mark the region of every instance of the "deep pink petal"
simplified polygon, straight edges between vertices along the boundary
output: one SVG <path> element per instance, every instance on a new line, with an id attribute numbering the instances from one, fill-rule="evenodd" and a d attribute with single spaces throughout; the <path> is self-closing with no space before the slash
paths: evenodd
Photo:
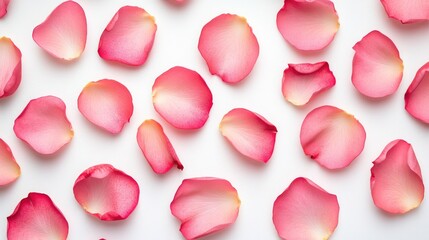
<path id="1" fill-rule="evenodd" d="M 80 57 L 85 48 L 87 36 L 87 23 L 85 13 L 81 6 L 77 3 L 73 1 L 65 1 L 53 10 L 53 11 L 44 22 L 34 28 L 33 33 L 33 39 L 40 47 L 56 58 L 67 60 L 72 60 Z"/>
<path id="2" fill-rule="evenodd" d="M 20 84 L 21 80 L 22 70 L 21 59 L 22 55 L 20 50 L 15 46 L 11 39 L 5 37 L 1 37 L 0 40 L 0 98 L 6 97 L 14 93 Z"/>
<path id="3" fill-rule="evenodd" d="M 77 201 L 85 211 L 101 220 L 108 221 L 113 221 L 126 219 L 134 210 L 138 203 L 140 190 L 136 181 L 130 176 L 108 164 L 101 164 L 89 168 L 80 175 L 75 182 L 73 189 L 74 195 Z"/>
<path id="4" fill-rule="evenodd" d="M 0 140 L 0 187 L 9 184 L 17 179 L 21 174 L 20 166 L 17 163 L 13 155 L 11 150 L 7 144 L 1 139 Z"/>
<path id="5" fill-rule="evenodd" d="M 133 106 L 132 97 L 128 89 L 122 84 L 114 80 L 107 79 L 103 79 L 98 81 L 88 83 L 81 92 L 78 98 L 78 107 L 80 112 L 91 122 L 97 126 L 113 134 L 117 134 L 121 132 L 125 124 L 128 123 L 133 113 Z"/>
<path id="6" fill-rule="evenodd" d="M 10 1 L 11 0 L 0 0 L 0 18 L 1 18 L 6 15 L 8 6 Z"/>
<path id="7" fill-rule="evenodd" d="M 244 17 L 230 14 L 223 14 L 216 17 L 206 24 L 203 28 L 199 39 L 198 48 L 201 54 L 208 66 L 211 74 L 219 76 L 224 82 L 231 83 L 235 83 L 239 82 L 249 75 L 253 68 L 259 55 L 259 44 L 251 28 Z"/>
<path id="8" fill-rule="evenodd" d="M 202 127 L 208 119 L 210 110 L 213 104 L 212 99 L 212 94 L 204 80 L 197 72 L 180 66 L 176 66 L 168 70 L 162 74 L 156 79 L 152 88 L 152 99 L 155 110 L 169 123 L 175 127 L 181 129 L 197 129 Z"/>
<path id="9" fill-rule="evenodd" d="M 125 64 L 136 66 L 143 65 L 145 62 L 152 48 L 157 28 L 154 17 L 141 8 L 133 6 L 124 6 L 118 10 L 103 32 L 100 38 L 98 50 L 100 57 L 106 60 L 119 62 Z"/>
<path id="10" fill-rule="evenodd" d="M 424 187 L 420 167 L 412 147 L 410 144 L 403 140 L 395 140 L 388 144 L 377 159 L 373 163 L 374 165 L 371 169 L 371 192 L 373 199 L 375 205 L 387 212 L 397 214 L 403 214 L 419 206 L 423 199 L 424 195 Z"/>
<path id="11" fill-rule="evenodd" d="M 420 22 L 425 20 L 429 20 L 429 1 L 425 0 L 381 0 L 381 4 L 382 3 L 388 16 L 398 20 L 405 24 L 410 23 Z"/>
<path id="12" fill-rule="evenodd" d="M 356 51 L 353 59 L 352 82 L 358 91 L 364 95 L 374 98 L 381 98 L 393 94 L 398 88 L 401 82 L 403 74 L 403 63 L 395 44 L 386 36 L 378 31 L 372 31 L 362 38 L 353 48 Z"/>
<path id="13" fill-rule="evenodd" d="M 407 112 L 415 118 L 425 123 L 429 124 L 429 61 L 419 69 L 416 74 L 412 82 L 408 88 L 404 98 L 405 98 L 405 108 Z"/>
<path id="14" fill-rule="evenodd" d="M 330 194 L 310 180 L 302 177 L 295 179 L 285 191 L 275 200 L 273 208 L 273 221 L 276 229 L 279 235 L 282 239 L 290 239 L 313 240 L 328 239 L 337 227 L 339 214 L 339 205 L 336 195 Z"/>
<path id="15" fill-rule="evenodd" d="M 277 131 L 276 127 L 264 118 L 258 114 L 243 108 L 235 108 L 226 114 L 221 121 L 219 127 L 222 134 L 234 147 L 238 151 L 245 156 L 254 160 L 266 163 L 271 158 L 274 148 Z"/>
<path id="16" fill-rule="evenodd" d="M 54 96 L 44 96 L 30 101 L 21 114 L 16 119 L 13 129 L 17 137 L 28 144 L 37 152 L 41 154 L 53 154 L 70 142 L 74 135 L 71 124 L 67 118 L 66 113 L 66 106 L 62 100 Z"/>
<path id="17" fill-rule="evenodd" d="M 64 216 L 48 195 L 40 193 L 35 193 L 33 192 L 28 194 L 27 198 L 22 199 L 13 212 L 7 219 L 8 223 L 7 230 L 7 240 L 38 240 L 45 239 L 66 240 L 69 229 L 68 223 Z"/>
<path id="18" fill-rule="evenodd" d="M 163 174 L 167 172 L 176 164 L 178 169 L 183 170 L 183 166 L 180 161 L 175 152 L 175 151 L 168 138 L 165 134 L 162 127 L 159 123 L 154 120 L 150 119 L 143 122 L 138 129 L 137 136 L 137 140 L 138 144 L 144 155 L 154 172 L 159 174 Z"/>
<path id="19" fill-rule="evenodd" d="M 300 137 L 301 145 L 305 153 L 321 165 L 329 169 L 339 169 L 348 166 L 362 151 L 365 145 L 366 133 L 360 122 L 351 115 L 338 108 L 331 106 L 322 106 L 311 111 L 305 118 L 301 127 Z"/>
<path id="20" fill-rule="evenodd" d="M 282 92 L 285 99 L 291 103 L 299 106 L 307 104 L 315 95 L 334 86 L 336 82 L 335 77 L 329 68 L 329 64 L 326 62 L 317 62 L 319 63 L 311 64 L 306 63 L 302 64 L 288 64 L 288 68 L 284 70 L 282 82 Z"/>
<path id="21" fill-rule="evenodd" d="M 283 8 L 277 13 L 277 27 L 284 39 L 297 49 L 302 50 L 319 50 L 324 48 L 332 42 L 339 28 L 339 20 L 333 3 L 329 0 L 285 0 Z"/>
<path id="22" fill-rule="evenodd" d="M 186 239 L 196 239 L 221 230 L 233 224 L 238 216 L 239 208 L 241 203 L 237 191 L 227 180 L 216 178 L 193 178 L 183 180 L 175 195 L 170 207 L 172 214 L 181 221 L 181 225 L 180 230 Z"/>

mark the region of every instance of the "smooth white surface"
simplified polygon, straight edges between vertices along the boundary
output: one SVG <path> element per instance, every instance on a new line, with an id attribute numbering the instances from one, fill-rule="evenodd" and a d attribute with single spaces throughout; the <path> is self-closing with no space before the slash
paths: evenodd
<path id="1" fill-rule="evenodd" d="M 19 201 L 32 191 L 47 193 L 64 214 L 70 225 L 69 239 L 174 239 L 182 239 L 178 222 L 170 213 L 169 205 L 182 179 L 201 176 L 213 176 L 227 179 L 237 188 L 242 203 L 237 221 L 232 227 L 206 239 L 278 239 L 272 220 L 272 206 L 276 197 L 298 176 L 308 177 L 328 191 L 337 195 L 340 203 L 340 215 L 339 224 L 331 239 L 426 239 L 429 235 L 429 205 L 425 199 L 419 208 L 402 216 L 387 215 L 375 207 L 371 198 L 369 184 L 371 164 L 390 140 L 402 138 L 413 145 L 422 170 L 424 181 L 429 181 L 429 128 L 410 117 L 404 109 L 403 96 L 417 69 L 429 60 L 429 24 L 402 25 L 396 21 L 388 18 L 380 2 L 372 0 L 347 1 L 334 0 L 341 26 L 332 44 L 322 52 L 315 54 L 304 54 L 297 52 L 283 40 L 276 26 L 276 15 L 284 1 L 191 0 L 184 7 L 176 7 L 163 0 L 126 0 L 122 1 L 104 0 L 77 0 L 86 12 L 88 23 L 88 37 L 85 51 L 78 61 L 66 63 L 53 59 L 35 44 L 31 36 L 33 28 L 44 20 L 61 1 L 12 0 L 7 14 L 0 22 L 0 35 L 9 36 L 22 51 L 23 75 L 21 86 L 13 96 L 0 100 L 0 137 L 8 143 L 22 169 L 22 175 L 16 183 L 0 190 L 0 239 L 6 239 L 6 217 L 10 215 Z M 362 153 L 348 168 L 338 171 L 327 171 L 304 155 L 299 142 L 299 133 L 302 120 L 311 109 L 326 104 L 337 106 L 355 115 L 367 131 L 366 147 Z M 196 46 L 202 26 L 220 13 L 234 13 L 246 17 L 260 43 L 260 55 L 251 75 L 241 83 L 233 86 L 224 84 L 218 77 L 211 76 Z M 211 89 L 214 97 L 214 104 L 208 121 L 202 129 L 193 132 L 179 131 L 170 126 L 154 111 L 151 101 L 151 87 L 156 77 L 174 65 L 185 66 L 200 73 Z M 75 179 L 86 168 L 101 163 L 109 163 L 131 175 L 139 183 L 141 192 L 139 205 L 129 219 L 117 223 L 102 222 L 85 213 L 74 199 L 72 189 Z M 360 96 L 350 81 L 353 45 L 374 28 L 379 30 L 395 41 L 405 65 L 404 78 L 396 94 L 381 101 L 372 101 Z M 156 18 L 158 28 L 153 49 L 146 63 L 142 67 L 132 68 L 104 62 L 97 54 L 99 36 L 116 11 L 123 5 L 136 5 L 142 7 Z M 30 99 L 50 94 L 63 98 L 67 106 L 67 113 L 75 131 L 75 138 L 60 154 L 48 158 L 35 153 L 12 132 L 13 123 Z M 135 111 L 130 122 L 118 136 L 112 136 L 100 130 L 86 120 L 77 110 L 77 97 L 86 83 L 104 78 L 115 79 L 127 86 L 133 95 Z M 272 159 L 265 165 L 254 163 L 238 154 L 219 133 L 218 124 L 224 114 L 234 107 L 245 107 L 262 115 L 278 127 L 277 143 Z M 327 60 L 337 79 L 337 85 L 303 108 L 294 107 L 284 100 L 281 93 L 281 78 L 287 63 L 315 62 Z M 162 124 L 185 168 L 183 172 L 173 169 L 163 177 L 153 173 L 138 147 L 135 135 L 140 124 L 147 118 L 154 118 Z"/>

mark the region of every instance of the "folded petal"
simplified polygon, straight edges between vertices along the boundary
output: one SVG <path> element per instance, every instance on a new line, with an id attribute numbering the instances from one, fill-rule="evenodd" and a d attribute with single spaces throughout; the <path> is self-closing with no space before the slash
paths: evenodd
<path id="1" fill-rule="evenodd" d="M 395 140 L 388 144 L 377 159 L 373 163 L 371 170 L 371 193 L 375 205 L 387 212 L 395 214 L 403 214 L 419 206 L 423 199 L 424 195 L 424 187 L 420 167 L 412 147 L 410 144 L 403 140 Z"/>
<path id="2" fill-rule="evenodd" d="M 80 175 L 75 182 L 73 189 L 75 198 L 84 210 L 90 214 L 104 221 L 113 221 L 126 219 L 134 210 L 138 203 L 140 190 L 136 181 L 130 176 L 108 164 L 101 164 L 89 168 Z"/>
<path id="3" fill-rule="evenodd" d="M 178 169 L 183 170 L 183 166 L 180 161 L 176 154 L 174 149 L 168 138 L 165 134 L 162 127 L 159 123 L 154 120 L 150 119 L 143 122 L 138 129 L 137 136 L 137 140 L 138 144 L 144 155 L 146 159 L 155 173 L 162 174 L 168 172 L 176 164 Z"/>
<path id="4" fill-rule="evenodd" d="M 268 162 L 272 155 L 275 143 L 277 131 L 276 127 L 259 114 L 242 108 L 235 108 L 227 113 L 223 118 L 219 126 L 221 133 L 232 145 L 238 152 L 251 159 L 265 163 Z"/>
<path id="5" fill-rule="evenodd" d="M 27 198 L 22 199 L 13 212 L 7 219 L 8 223 L 7 230 L 7 240 L 34 240 L 47 239 L 66 240 L 69 229 L 68 223 L 64 216 L 47 194 L 30 192 Z"/>
<path id="6" fill-rule="evenodd" d="M 212 94 L 204 80 L 197 72 L 180 66 L 176 66 L 168 70 L 162 74 L 156 79 L 152 88 L 152 99 L 155 110 L 169 123 L 175 127 L 181 129 L 197 129 L 202 127 L 208 119 L 210 110 L 213 104 L 212 99 Z"/>
<path id="7" fill-rule="evenodd" d="M 8 6 L 10 1 L 11 0 L 0 0 L 0 18 L 1 18 L 6 15 Z"/>
<path id="8" fill-rule="evenodd" d="M 11 150 L 7 144 L 1 139 L 0 140 L 0 187 L 4 186 L 13 182 L 21 175 L 21 170 L 14 157 Z"/>
<path id="9" fill-rule="evenodd" d="M 273 208 L 273 221 L 276 229 L 279 235 L 282 239 L 298 239 L 313 240 L 328 239 L 337 227 L 339 214 L 339 205 L 336 195 L 330 194 L 310 180 L 302 177 L 295 179 L 285 191 L 275 200 Z"/>
<path id="10" fill-rule="evenodd" d="M 393 94 L 398 88 L 401 82 L 403 74 L 403 63 L 395 44 L 385 35 L 378 31 L 372 31 L 362 38 L 353 48 L 356 51 L 353 59 L 352 78 L 352 83 L 360 93 L 369 97 L 376 98 L 381 98 Z"/>
<path id="11" fill-rule="evenodd" d="M 13 127 L 16 136 L 29 145 L 37 152 L 41 154 L 53 154 L 70 142 L 74 135 L 71 124 L 66 115 L 66 107 L 64 103 L 61 99 L 54 96 L 44 96 L 30 101 L 22 112 L 15 121 L 14 128 Z"/>
<path id="12" fill-rule="evenodd" d="M 235 83 L 239 82 L 249 75 L 255 64 L 259 54 L 259 44 L 251 28 L 244 17 L 231 14 L 223 14 L 216 17 L 206 24 L 203 28 L 199 39 L 198 48 L 208 67 L 211 74 L 219 76 L 224 82 L 231 83 Z"/>
<path id="13" fill-rule="evenodd" d="M 283 8 L 277 13 L 277 27 L 284 39 L 294 47 L 300 50 L 321 50 L 330 44 L 333 40 L 339 28 L 339 20 L 333 3 L 329 0 L 285 0 Z"/>
<path id="14" fill-rule="evenodd" d="M 21 59 L 22 55 L 20 50 L 15 46 L 11 39 L 5 37 L 1 37 L 0 40 L 0 98 L 6 97 L 14 93 L 20 84 L 22 71 L 21 64 Z"/>
<path id="15" fill-rule="evenodd" d="M 405 94 L 405 108 L 410 115 L 419 120 L 425 123 L 429 124 L 429 61 L 419 69 L 416 74 L 412 82 L 408 88 Z"/>
<path id="16" fill-rule="evenodd" d="M 420 22 L 425 20 L 429 20 L 429 1 L 425 0 L 409 0 L 405 1 L 401 0 L 380 0 L 386 12 L 389 17 L 398 20 L 404 24 L 411 23 Z"/>
<path id="17" fill-rule="evenodd" d="M 118 10 L 103 32 L 100 38 L 98 50 L 100 57 L 106 60 L 119 62 L 125 64 L 136 66 L 143 65 L 145 62 L 152 48 L 157 28 L 154 17 L 141 8 L 133 6 L 124 6 Z"/>
<path id="18" fill-rule="evenodd" d="M 319 63 L 311 64 L 307 63 L 301 64 L 288 64 L 288 68 L 284 70 L 283 78 L 282 83 L 282 92 L 285 99 L 291 103 L 298 106 L 305 105 L 318 93 L 328 89 L 334 86 L 336 82 L 335 77 L 329 68 L 329 64 L 326 62 L 317 62 Z"/>
<path id="19" fill-rule="evenodd" d="M 181 225 L 180 230 L 186 239 L 196 239 L 221 230 L 234 223 L 238 216 L 239 208 L 241 203 L 237 191 L 227 180 L 216 178 L 199 178 L 185 179 L 178 189 L 170 206 L 172 214 L 181 221 Z"/>
<path id="20" fill-rule="evenodd" d="M 329 169 L 340 169 L 349 165 L 362 151 L 365 145 L 366 133 L 360 122 L 351 115 L 338 108 L 331 106 L 322 106 L 311 111 L 304 120 L 301 127 L 300 137 L 301 145 L 305 153 L 321 165 Z"/>
<path id="21" fill-rule="evenodd" d="M 107 79 L 103 79 L 98 81 L 88 83 L 81 92 L 78 98 L 78 106 L 79 110 L 84 116 L 84 117 L 97 126 L 113 134 L 117 134 L 121 132 L 125 124 L 128 123 L 133 113 L 133 106 L 132 97 L 128 89 L 122 84 L 114 80 Z"/>
<path id="22" fill-rule="evenodd" d="M 80 5 L 73 1 L 65 1 L 54 9 L 44 22 L 34 28 L 33 33 L 33 39 L 40 47 L 54 57 L 66 60 L 72 60 L 77 58 L 81 55 L 85 48 L 87 36 L 87 23 L 84 11 Z"/>

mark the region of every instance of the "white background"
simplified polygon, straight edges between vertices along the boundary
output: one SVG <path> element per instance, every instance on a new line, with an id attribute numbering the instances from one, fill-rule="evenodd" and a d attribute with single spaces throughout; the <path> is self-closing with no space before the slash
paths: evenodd
<path id="1" fill-rule="evenodd" d="M 242 201 L 238 220 L 231 227 L 205 239 L 278 239 L 272 220 L 272 206 L 275 199 L 296 177 L 303 176 L 311 179 L 329 192 L 337 194 L 340 205 L 339 224 L 331 239 L 427 239 L 429 235 L 429 205 L 425 199 L 419 208 L 402 216 L 391 216 L 377 209 L 372 202 L 369 185 L 371 163 L 379 154 L 388 142 L 401 137 L 413 145 L 422 170 L 424 180 L 429 182 L 429 128 L 410 117 L 404 109 L 403 95 L 418 69 L 429 60 L 429 24 L 404 25 L 388 18 L 380 2 L 373 0 L 346 1 L 334 0 L 341 26 L 332 44 L 323 51 L 315 54 L 299 53 L 284 41 L 276 27 L 276 14 L 283 4 L 282 0 L 249 1 L 229 0 L 191 0 L 183 7 L 173 6 L 162 0 L 123 0 L 78 0 L 86 13 L 88 24 L 88 37 L 85 51 L 78 61 L 67 63 L 53 59 L 35 44 L 31 36 L 33 28 L 44 20 L 61 1 L 11 0 L 8 13 L 0 22 L 0 35 L 9 36 L 22 51 L 23 77 L 18 91 L 11 97 L 0 100 L 0 137 L 8 143 L 22 169 L 22 176 L 13 184 L 0 190 L 0 239 L 6 239 L 6 217 L 10 215 L 19 201 L 32 191 L 47 193 L 66 216 L 70 226 L 69 239 L 177 239 L 182 239 L 178 222 L 170 213 L 169 205 L 183 178 L 211 176 L 228 179 L 236 188 Z M 326 104 L 337 106 L 356 116 L 366 129 L 367 139 L 364 151 L 348 168 L 338 171 L 328 171 L 304 155 L 299 142 L 300 126 L 305 115 L 314 108 Z M 217 77 L 211 76 L 196 46 L 202 26 L 221 13 L 234 13 L 246 17 L 260 43 L 260 55 L 253 71 L 242 83 L 233 86 L 225 84 Z M 170 126 L 154 111 L 151 101 L 151 88 L 155 78 L 163 72 L 177 64 L 200 72 L 213 92 L 214 101 L 209 120 L 203 128 L 197 131 L 179 131 Z M 83 170 L 100 163 L 109 163 L 131 175 L 139 183 L 141 192 L 138 207 L 127 220 L 120 222 L 102 222 L 84 212 L 74 199 L 72 189 L 74 181 Z M 392 96 L 380 101 L 367 100 L 355 90 L 350 80 L 353 45 L 369 32 L 376 29 L 389 36 L 398 47 L 405 67 L 403 80 L 397 92 Z M 141 67 L 133 68 L 105 62 L 98 56 L 97 49 L 100 35 L 116 11 L 123 5 L 136 5 L 142 7 L 156 18 L 158 28 L 154 45 L 147 62 Z M 74 128 L 75 136 L 69 145 L 60 153 L 50 157 L 38 155 L 16 137 L 12 129 L 14 121 L 30 100 L 45 95 L 54 95 L 63 99 L 67 106 L 67 114 Z M 115 79 L 127 86 L 132 93 L 135 110 L 130 122 L 118 136 L 112 136 L 100 130 L 85 119 L 77 110 L 77 97 L 86 83 L 104 78 Z M 252 162 L 238 154 L 219 133 L 218 125 L 223 115 L 234 107 L 245 107 L 262 115 L 278 127 L 277 141 L 272 159 L 265 165 Z M 281 93 L 281 82 L 283 71 L 288 63 L 314 62 L 327 60 L 338 81 L 334 88 L 316 98 L 308 106 L 297 108 L 286 102 Z M 135 137 L 138 126 L 147 118 L 154 118 L 162 124 L 185 168 L 183 172 L 173 169 L 163 177 L 153 173 L 139 149 Z"/>

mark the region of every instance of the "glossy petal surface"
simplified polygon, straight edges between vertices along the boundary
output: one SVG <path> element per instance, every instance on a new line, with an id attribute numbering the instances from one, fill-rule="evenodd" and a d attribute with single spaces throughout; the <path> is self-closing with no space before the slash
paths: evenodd
<path id="1" fill-rule="evenodd" d="M 412 82 L 408 88 L 405 94 L 405 108 L 410 115 L 419 120 L 429 125 L 429 61 L 419 69 L 416 74 Z"/>
<path id="2" fill-rule="evenodd" d="M 401 0 L 380 0 L 388 16 L 397 20 L 403 23 L 412 23 L 424 21 L 429 19 L 429 0 L 409 0 L 405 1 Z"/>
<path id="3" fill-rule="evenodd" d="M 21 175 L 21 171 L 19 166 L 16 161 L 9 146 L 1 139 L 0 140 L 0 187 L 4 186 L 13 182 Z"/>
<path id="4" fill-rule="evenodd" d="M 22 55 L 20 50 L 15 46 L 11 39 L 5 37 L 1 37 L 0 40 L 0 98 L 6 97 L 14 93 L 20 84 L 21 80 L 22 72 L 22 68 L 21 59 Z"/>

